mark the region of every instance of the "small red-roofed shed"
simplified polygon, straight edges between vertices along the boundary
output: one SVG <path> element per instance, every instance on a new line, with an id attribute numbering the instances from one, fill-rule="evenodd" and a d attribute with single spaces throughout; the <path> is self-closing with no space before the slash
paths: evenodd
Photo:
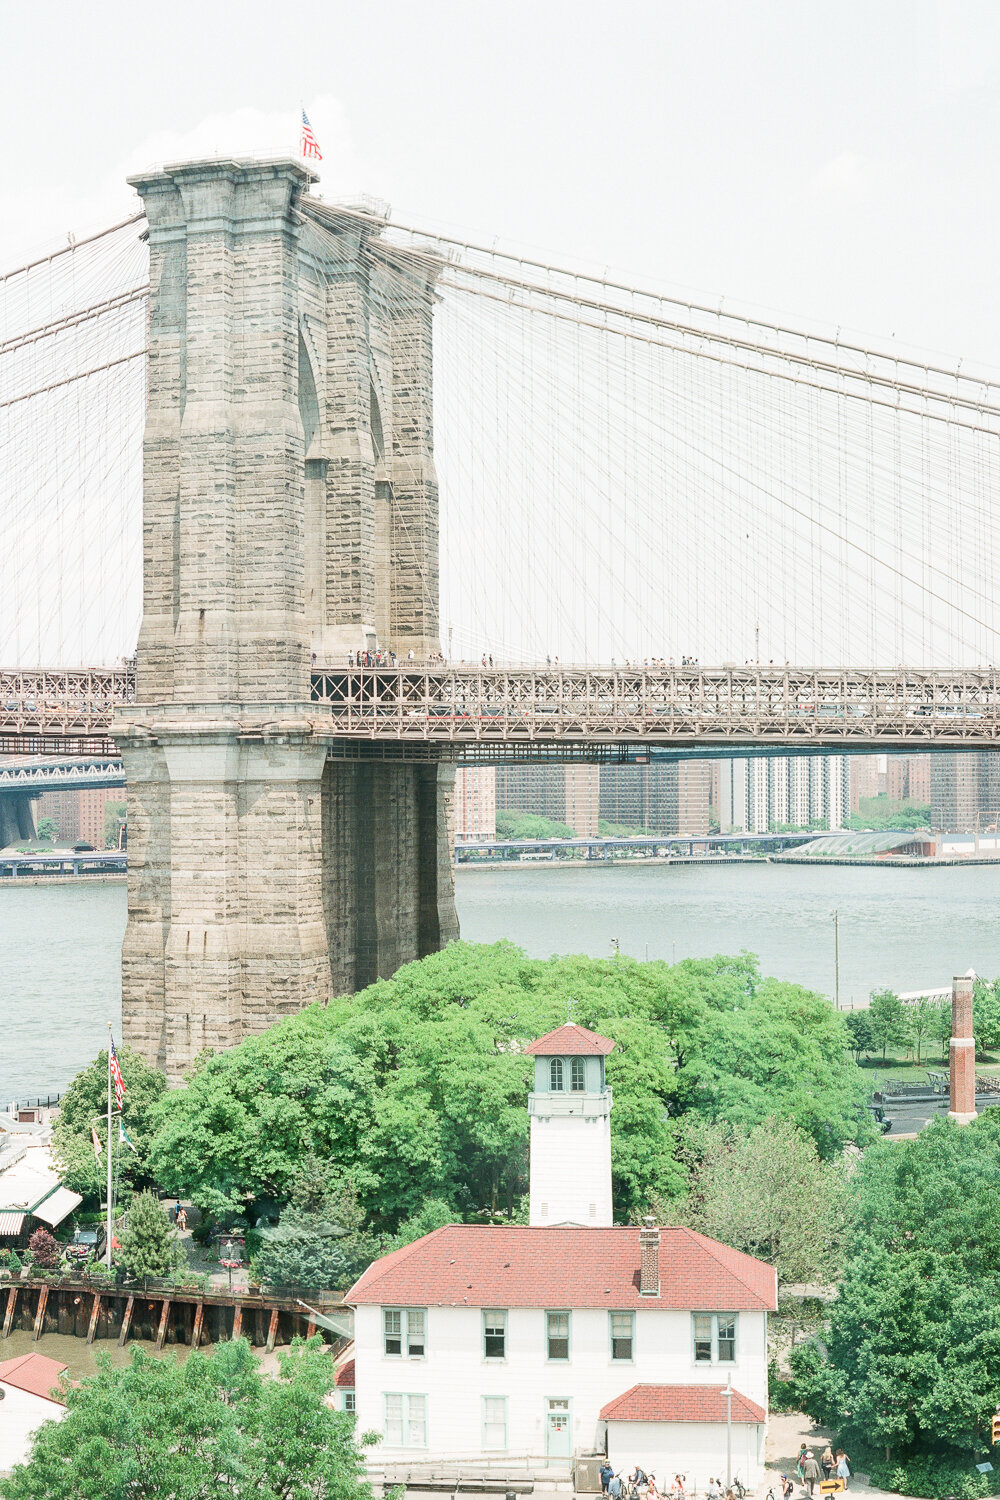
<path id="1" fill-rule="evenodd" d="M 706 1488 L 712 1477 L 725 1483 L 727 1449 L 732 1473 L 752 1486 L 762 1464 L 767 1417 L 765 1409 L 731 1385 L 639 1383 L 604 1405 L 599 1416 L 606 1423 L 608 1460 L 616 1472 L 630 1473 L 637 1463 L 655 1481 L 659 1490 L 666 1491 L 678 1473 L 687 1476 L 688 1485 L 695 1475 L 698 1489 Z"/>

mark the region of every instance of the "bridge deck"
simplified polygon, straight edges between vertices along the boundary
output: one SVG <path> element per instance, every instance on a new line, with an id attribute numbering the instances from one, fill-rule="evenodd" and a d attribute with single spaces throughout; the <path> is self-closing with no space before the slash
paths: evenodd
<path id="1" fill-rule="evenodd" d="M 450 746 L 466 758 L 518 746 L 542 752 L 565 749 L 569 753 L 626 745 L 666 746 L 680 749 L 767 746 L 816 751 L 856 748 L 992 747 L 1000 743 L 1000 672 L 991 668 L 947 671 L 731 666 L 632 670 L 617 668 L 486 668 L 410 665 L 394 669 L 325 668 L 313 671 L 310 703 L 241 705 L 233 711 L 250 735 L 266 733 L 292 711 L 311 721 L 314 733 L 340 745 Z M 0 749 L 101 755 L 113 751 L 112 718 L 117 709 L 129 709 L 152 727 L 172 717 L 172 705 L 136 706 L 133 674 L 122 669 L 0 672 Z M 220 705 L 205 705 L 206 713 L 217 719 Z"/>

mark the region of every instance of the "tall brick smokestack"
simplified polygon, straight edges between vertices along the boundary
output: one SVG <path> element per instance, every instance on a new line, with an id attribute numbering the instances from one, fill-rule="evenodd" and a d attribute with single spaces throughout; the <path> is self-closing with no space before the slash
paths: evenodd
<path id="1" fill-rule="evenodd" d="M 960 975 L 953 980 L 952 1014 L 952 1033 L 950 1043 L 950 1102 L 949 1117 L 961 1124 L 967 1123 L 976 1117 L 975 1096 L 975 1046 L 973 1036 L 973 978 Z"/>

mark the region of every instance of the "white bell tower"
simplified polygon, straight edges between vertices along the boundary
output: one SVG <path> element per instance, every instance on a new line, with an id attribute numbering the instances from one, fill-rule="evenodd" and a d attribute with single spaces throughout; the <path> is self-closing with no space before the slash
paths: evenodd
<path id="1" fill-rule="evenodd" d="M 612 1094 L 605 1081 L 605 1058 L 614 1048 L 614 1042 L 573 1022 L 569 1022 L 528 1045 L 525 1052 L 535 1057 L 535 1085 L 528 1102 L 530 1121 L 530 1181 L 529 1222 L 532 1227 L 566 1225 L 605 1227 L 613 1226 L 610 1120 Z"/>

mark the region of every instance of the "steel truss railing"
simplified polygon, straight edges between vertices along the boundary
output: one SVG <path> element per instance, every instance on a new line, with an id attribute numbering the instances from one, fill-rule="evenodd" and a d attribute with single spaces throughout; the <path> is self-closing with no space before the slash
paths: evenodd
<path id="1" fill-rule="evenodd" d="M 568 750 L 632 743 L 684 748 L 754 745 L 808 749 L 950 746 L 972 748 L 1000 745 L 1000 673 L 992 668 L 961 671 L 811 669 L 746 666 L 665 668 L 661 671 L 584 668 L 456 668 L 432 665 L 392 669 L 331 668 L 313 671 L 310 705 L 304 710 L 316 734 L 329 740 L 417 746 L 450 745 L 459 750 L 564 747 Z M 130 668 L 0 672 L 0 746 L 40 750 L 83 743 L 95 754 L 109 744 L 113 711 L 134 703 L 134 677 Z M 237 714 L 251 733 L 275 718 L 274 707 L 242 705 Z M 175 716 L 170 705 L 138 710 L 150 722 Z"/>

